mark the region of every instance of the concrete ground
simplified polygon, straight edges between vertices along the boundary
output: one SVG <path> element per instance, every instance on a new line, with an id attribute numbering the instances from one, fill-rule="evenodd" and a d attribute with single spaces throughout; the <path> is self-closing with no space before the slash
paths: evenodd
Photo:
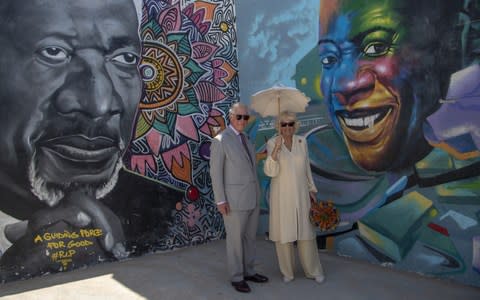
<path id="1" fill-rule="evenodd" d="M 249 283 L 253 291 L 249 294 L 242 294 L 235 291 L 231 286 L 227 275 L 225 257 L 225 241 L 221 240 L 206 244 L 165 253 L 155 253 L 115 263 L 105 263 L 83 269 L 39 277 L 27 280 L 7 283 L 0 286 L 0 298 L 5 299 L 70 299 L 111 299 L 118 300 L 129 299 L 288 299 L 330 299 L 334 300 L 353 299 L 407 299 L 438 300 L 443 299 L 480 300 L 480 288 L 460 284 L 450 281 L 430 278 L 413 273 L 401 272 L 365 262 L 338 256 L 325 252 L 320 253 L 321 261 L 325 270 L 327 279 L 322 285 L 304 277 L 297 258 L 297 268 L 295 281 L 284 284 L 277 267 L 273 243 L 259 238 L 257 245 L 258 271 L 270 277 L 270 282 L 263 284 Z"/>

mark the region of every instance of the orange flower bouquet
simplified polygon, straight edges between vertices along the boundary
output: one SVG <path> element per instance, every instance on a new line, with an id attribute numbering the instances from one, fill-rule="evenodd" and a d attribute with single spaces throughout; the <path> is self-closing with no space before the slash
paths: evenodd
<path id="1" fill-rule="evenodd" d="M 312 201 L 309 215 L 311 223 L 322 231 L 332 230 L 336 228 L 336 227 L 340 221 L 340 215 L 330 199 L 329 201 L 322 201 L 318 202 Z"/>

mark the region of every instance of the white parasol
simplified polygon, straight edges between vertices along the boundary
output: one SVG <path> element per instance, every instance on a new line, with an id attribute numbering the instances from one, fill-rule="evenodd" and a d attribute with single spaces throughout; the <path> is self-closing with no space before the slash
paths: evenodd
<path id="1" fill-rule="evenodd" d="M 273 87 L 260 91 L 251 96 L 251 108 L 263 117 L 272 116 L 278 116 L 280 112 L 287 111 L 297 113 L 304 112 L 310 100 L 305 94 L 296 88 L 283 86 L 273 86 Z"/>

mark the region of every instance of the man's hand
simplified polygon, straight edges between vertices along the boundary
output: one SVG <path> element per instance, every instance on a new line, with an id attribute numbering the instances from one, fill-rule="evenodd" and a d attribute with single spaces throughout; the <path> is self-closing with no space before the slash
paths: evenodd
<path id="1" fill-rule="evenodd" d="M 219 204 L 218 203 L 217 208 L 222 215 L 228 215 L 230 211 L 230 208 L 228 202 L 224 202 L 226 203 Z"/>
<path id="2" fill-rule="evenodd" d="M 94 220 L 78 207 L 67 203 L 60 203 L 56 206 L 43 209 L 36 212 L 26 221 L 10 224 L 5 229 L 5 235 L 13 243 L 3 254 L 0 259 L 0 267 L 2 271 L 0 275 L 0 281 L 7 281 L 27 278 L 50 272 L 64 271 L 111 259 L 112 249 L 107 251 L 105 245 L 101 240 L 104 236 L 103 230 L 96 226 L 92 227 Z"/>
<path id="3" fill-rule="evenodd" d="M 66 195 L 64 201 L 79 208 L 91 218 L 91 225 L 95 228 L 101 229 L 104 234 L 100 241 L 101 244 L 105 250 L 112 253 L 116 259 L 121 259 L 126 258 L 129 254 L 124 245 L 125 241 L 124 233 L 119 218 L 107 207 L 102 203 L 90 195 L 90 191 L 82 190 L 75 190 Z"/>

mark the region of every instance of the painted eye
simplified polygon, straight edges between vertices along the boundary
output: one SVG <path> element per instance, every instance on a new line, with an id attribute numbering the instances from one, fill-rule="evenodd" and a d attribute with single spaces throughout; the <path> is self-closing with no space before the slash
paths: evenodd
<path id="1" fill-rule="evenodd" d="M 50 46 L 42 48 L 38 51 L 37 52 L 39 58 L 51 64 L 60 64 L 66 62 L 70 59 L 70 55 L 67 50 L 61 47 L 55 46 Z"/>
<path id="2" fill-rule="evenodd" d="M 135 65 L 137 64 L 139 60 L 138 56 L 134 54 L 129 52 L 124 52 L 126 53 L 121 53 L 113 57 L 111 60 L 121 64 L 130 65 Z"/>
<path id="3" fill-rule="evenodd" d="M 382 42 L 375 42 L 370 44 L 365 47 L 363 53 L 364 51 L 365 55 L 373 57 L 385 55 L 389 50 L 391 46 Z"/>
<path id="4" fill-rule="evenodd" d="M 328 55 L 330 56 L 325 56 L 321 58 L 321 62 L 324 67 L 330 67 L 338 61 L 337 57 L 336 57 L 333 55 Z"/>

